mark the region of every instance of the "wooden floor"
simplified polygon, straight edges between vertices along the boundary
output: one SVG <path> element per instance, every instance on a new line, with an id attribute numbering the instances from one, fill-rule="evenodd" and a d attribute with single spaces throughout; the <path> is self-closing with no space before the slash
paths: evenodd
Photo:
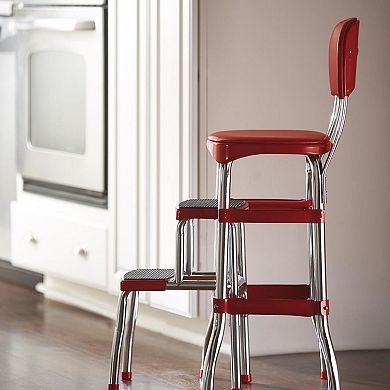
<path id="1" fill-rule="evenodd" d="M 106 390 L 113 324 L 110 320 L 63 305 L 46 300 L 38 293 L 11 284 L 0 282 L 0 389 L 5 390 Z M 139 329 L 136 336 L 135 353 L 136 358 L 133 369 L 135 377 L 131 386 L 123 385 L 123 390 L 139 390 L 200 389 L 197 377 L 200 349 Z M 318 358 L 316 354 L 301 354 L 258 358 L 252 360 L 254 383 L 244 389 L 261 390 L 310 390 L 327 388 L 318 378 Z M 390 389 L 390 350 L 382 351 L 343 352 L 338 353 L 343 390 L 359 390 Z M 226 356 L 221 356 L 217 372 L 216 390 L 230 390 L 229 377 L 229 363 Z"/>

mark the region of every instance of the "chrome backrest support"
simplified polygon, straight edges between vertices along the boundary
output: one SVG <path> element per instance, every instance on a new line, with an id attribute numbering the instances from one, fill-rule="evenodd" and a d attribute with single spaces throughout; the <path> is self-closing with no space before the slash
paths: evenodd
<path id="1" fill-rule="evenodd" d="M 323 164 L 322 174 L 324 178 L 328 168 L 337 148 L 340 139 L 344 128 L 345 121 L 347 110 L 348 100 L 348 96 L 341 99 L 337 96 L 335 96 L 332 114 L 328 128 L 327 133 L 331 141 L 332 145 L 331 149 L 328 154 L 323 156 L 321 160 Z"/>
<path id="2" fill-rule="evenodd" d="M 340 98 L 337 96 L 335 96 L 334 99 L 333 109 L 327 131 L 327 134 L 330 138 L 332 142 L 332 135 L 334 134 L 335 128 L 337 124 L 338 119 L 340 112 Z"/>

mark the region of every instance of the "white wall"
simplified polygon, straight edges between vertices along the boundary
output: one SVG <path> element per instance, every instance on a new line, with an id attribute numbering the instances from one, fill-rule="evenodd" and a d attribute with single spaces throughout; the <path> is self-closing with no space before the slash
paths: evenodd
<path id="1" fill-rule="evenodd" d="M 390 2 L 383 0 L 372 1 L 358 0 L 320 2 L 307 0 L 201 0 L 201 82 L 200 187 L 202 196 L 214 196 L 214 161 L 206 154 L 205 143 L 207 133 L 222 129 L 301 129 L 326 130 L 333 99 L 329 93 L 327 63 L 328 41 L 332 27 L 343 18 L 358 16 L 361 20 L 357 89 L 350 99 L 350 107 L 344 135 L 328 175 L 329 200 L 327 219 L 329 293 L 331 301 L 331 322 L 336 349 L 390 348 L 388 325 L 390 321 L 390 257 L 388 249 L 390 207 L 388 203 L 390 155 L 390 110 L 390 25 L 388 21 Z M 298 283 L 307 281 L 306 227 L 301 225 L 250 225 L 247 231 L 249 267 L 249 283 Z M 304 161 L 302 157 L 266 157 L 241 159 L 233 168 L 233 197 L 304 197 Z M 310 320 L 298 318 L 251 317 L 252 352 L 259 354 L 313 350 L 317 348 Z M 200 235 L 209 243 L 201 248 L 203 267 L 212 259 L 212 225 Z"/>

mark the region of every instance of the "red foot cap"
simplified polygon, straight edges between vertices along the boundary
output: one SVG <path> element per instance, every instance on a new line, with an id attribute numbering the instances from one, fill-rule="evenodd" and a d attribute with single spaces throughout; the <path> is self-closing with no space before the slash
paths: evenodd
<path id="1" fill-rule="evenodd" d="M 241 380 L 243 384 L 248 384 L 252 383 L 252 375 L 250 374 L 245 374 L 241 375 Z"/>
<path id="2" fill-rule="evenodd" d="M 201 368 L 199 371 L 199 375 L 198 373 L 200 379 L 201 379 L 203 375 L 203 371 Z"/>
<path id="3" fill-rule="evenodd" d="M 119 384 L 109 384 L 108 386 L 108 390 L 120 390 Z"/>
<path id="4" fill-rule="evenodd" d="M 132 379 L 132 372 L 122 372 L 122 380 L 125 381 L 131 381 Z"/>
<path id="5" fill-rule="evenodd" d="M 325 371 L 321 371 L 320 374 L 320 378 L 324 380 L 327 380 L 327 372 Z"/>

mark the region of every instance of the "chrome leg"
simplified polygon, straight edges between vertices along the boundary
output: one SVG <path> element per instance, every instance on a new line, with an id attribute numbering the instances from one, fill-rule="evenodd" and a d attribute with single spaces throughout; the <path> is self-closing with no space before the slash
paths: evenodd
<path id="1" fill-rule="evenodd" d="M 310 224 L 308 228 L 309 243 L 310 265 L 310 279 L 311 295 L 312 299 L 316 299 L 317 293 L 317 285 L 315 271 L 315 267 L 313 255 L 313 240 L 315 243 L 315 239 L 313 236 L 313 231 L 315 228 Z M 313 324 L 315 328 L 315 331 L 319 340 L 320 369 L 320 375 L 321 379 L 325 379 L 328 377 L 327 372 L 327 366 L 325 357 L 324 357 L 322 345 L 319 337 L 320 333 L 318 321 L 313 316 Z"/>
<path id="2" fill-rule="evenodd" d="M 327 300 L 326 260 L 325 237 L 325 223 L 311 224 L 310 230 L 310 240 L 309 244 L 312 258 L 311 275 L 312 281 L 311 291 L 312 297 L 319 301 Z M 313 318 L 317 335 L 319 340 L 322 357 L 325 363 L 329 390 L 340 390 L 340 385 L 337 364 L 329 329 L 328 317 L 321 315 Z M 325 195 L 323 190 L 322 169 L 320 158 L 311 157 L 309 160 L 311 172 L 311 197 L 313 201 L 313 207 L 323 209 L 325 204 Z"/>
<path id="3" fill-rule="evenodd" d="M 240 319 L 240 315 L 229 315 L 230 321 L 231 346 L 231 385 L 232 389 L 241 389 L 241 348 Z"/>
<path id="4" fill-rule="evenodd" d="M 322 355 L 323 356 L 327 374 L 328 388 L 330 390 L 340 390 L 340 386 L 339 379 L 337 363 L 329 329 L 329 324 L 327 316 L 316 316 L 315 320 L 316 322 L 317 336 L 319 339 L 321 347 Z"/>
<path id="5" fill-rule="evenodd" d="M 204 368 L 201 386 L 201 390 L 213 390 L 216 364 L 221 345 L 223 339 L 226 322 L 226 314 L 215 313 L 213 317 L 213 327 L 204 361 Z M 216 222 L 215 245 L 215 253 L 214 258 L 216 273 L 216 284 L 215 297 L 219 299 L 227 298 L 227 273 L 228 251 L 228 231 L 227 224 Z M 230 191 L 230 175 L 232 163 L 227 164 L 218 164 L 218 185 L 217 189 L 218 197 L 218 208 L 223 209 L 229 207 Z"/>
<path id="6" fill-rule="evenodd" d="M 313 225 L 308 223 L 307 236 L 308 241 L 309 261 L 309 270 L 310 286 L 310 290 L 311 298 L 315 300 L 316 294 L 316 286 L 314 270 L 315 269 L 314 265 L 313 242 Z M 310 160 L 306 157 L 306 199 L 313 199 L 312 182 L 312 174 Z M 324 356 L 323 358 L 321 343 L 319 342 L 320 368 L 320 377 L 322 378 L 326 377 L 326 366 Z M 313 317 L 313 324 L 315 328 L 316 334 L 318 334 L 317 323 Z"/>
<path id="7" fill-rule="evenodd" d="M 200 367 L 199 377 L 202 378 L 203 374 L 205 358 L 207 351 L 212 332 L 213 328 L 214 316 L 214 314 L 212 310 L 209 321 L 205 337 L 204 344 L 202 352 L 201 369 Z"/>
<path id="8" fill-rule="evenodd" d="M 236 242 L 237 249 L 238 263 L 238 271 L 239 275 L 246 279 L 246 274 L 245 249 L 246 251 L 245 244 L 245 240 L 244 236 L 245 232 L 245 228 L 243 223 L 237 223 L 236 222 L 235 227 L 237 233 Z"/>
<path id="9" fill-rule="evenodd" d="M 125 329 L 124 341 L 122 370 L 122 379 L 131 381 L 132 377 L 132 364 L 133 344 L 135 332 L 135 329 L 138 311 L 138 306 L 139 292 L 135 291 L 130 294 L 130 301 L 128 304 L 127 315 Z"/>
<path id="10" fill-rule="evenodd" d="M 246 315 L 242 315 L 240 319 L 240 323 L 241 359 L 241 377 L 243 383 L 250 383 L 252 380 L 250 366 L 250 355 L 249 332 L 249 317 Z M 239 267 L 239 273 L 244 279 L 247 283 L 246 256 L 245 230 L 245 226 L 242 222 L 236 225 L 237 229 L 238 251 Z M 246 297 L 246 285 L 244 292 L 240 289 L 240 297 Z"/>
<path id="11" fill-rule="evenodd" d="M 243 383 L 251 383 L 252 379 L 250 365 L 250 355 L 249 332 L 249 316 L 243 314 L 241 317 L 241 348 L 241 377 Z"/>
<path id="12" fill-rule="evenodd" d="M 184 243 L 185 227 L 187 224 L 188 220 L 182 220 L 177 223 L 176 240 L 176 259 L 175 276 L 175 280 L 176 284 L 180 284 L 183 282 L 184 270 L 184 265 L 185 247 Z"/>
<path id="13" fill-rule="evenodd" d="M 320 378 L 326 380 L 327 378 L 326 362 L 322 352 L 322 347 L 320 342 L 319 345 L 320 363 Z M 315 327 L 317 327 L 316 325 L 315 323 Z M 316 329 L 316 333 L 318 332 Z M 316 322 L 314 321 L 313 321 L 314 323 Z"/>
<path id="14" fill-rule="evenodd" d="M 241 344 L 240 315 L 229 315 L 230 321 L 231 347 L 231 385 L 232 389 L 241 389 Z M 240 243 L 238 240 L 238 234 L 237 227 L 234 223 L 229 226 L 229 242 L 231 243 L 229 261 L 230 259 L 230 276 L 231 286 L 230 297 L 239 297 L 239 286 L 238 282 L 239 276 L 239 249 Z"/>
<path id="15" fill-rule="evenodd" d="M 201 390 L 213 390 L 214 388 L 215 370 L 218 356 L 223 339 L 226 322 L 226 314 L 214 313 L 213 320 L 213 326 L 211 334 L 209 343 L 205 357 L 204 362 L 203 374 L 201 384 Z"/>
<path id="16" fill-rule="evenodd" d="M 186 276 L 191 276 L 194 269 L 194 255 L 195 257 L 194 250 L 194 221 L 190 219 L 186 225 L 185 236 L 185 267 L 184 271 Z"/>
<path id="17" fill-rule="evenodd" d="M 337 363 L 334 349 L 330 334 L 329 327 L 328 316 L 315 316 L 313 319 L 317 336 L 320 344 L 321 358 L 325 364 L 329 390 L 340 390 L 340 384 Z M 326 283 L 325 254 L 325 239 L 324 224 L 313 224 L 314 251 L 315 255 L 314 270 L 314 282 L 316 285 L 316 300 L 327 300 Z"/>
<path id="18" fill-rule="evenodd" d="M 119 298 L 118 307 L 116 328 L 115 329 L 112 347 L 111 359 L 110 376 L 110 384 L 119 384 L 119 367 L 123 336 L 125 325 L 126 319 L 127 299 L 130 292 L 122 292 Z"/>

